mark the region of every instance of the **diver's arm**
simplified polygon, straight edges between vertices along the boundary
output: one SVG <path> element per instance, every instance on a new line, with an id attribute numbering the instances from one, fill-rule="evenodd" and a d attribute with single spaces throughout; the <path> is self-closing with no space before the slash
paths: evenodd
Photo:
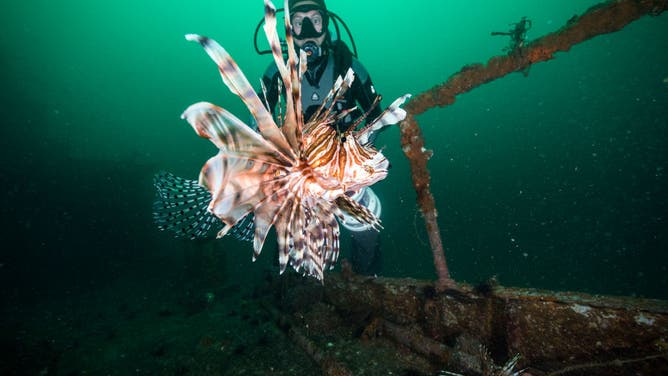
<path id="1" fill-rule="evenodd" d="M 358 61 L 354 59 L 352 66 L 356 76 L 352 86 L 353 96 L 359 105 L 361 110 L 365 113 L 369 110 L 378 96 L 374 87 L 370 76 L 362 64 Z M 376 119 L 382 112 L 380 102 L 370 113 L 366 120 L 367 124 Z"/>
<path id="2" fill-rule="evenodd" d="M 379 94 L 377 94 L 374 87 L 370 76 L 362 64 L 358 61 L 354 59 L 352 67 L 356 75 L 356 78 L 352 85 L 353 97 L 357 102 L 362 112 L 365 113 L 371 108 Z M 365 120 L 367 125 L 372 122 L 382 114 L 382 106 L 379 101 L 377 106 L 373 108 Z M 369 135 L 369 141 L 373 144 L 379 132 L 374 132 Z"/>

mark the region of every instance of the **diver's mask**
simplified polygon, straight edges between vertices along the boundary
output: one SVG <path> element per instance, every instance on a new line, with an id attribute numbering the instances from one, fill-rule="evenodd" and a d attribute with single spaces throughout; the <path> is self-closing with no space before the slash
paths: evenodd
<path id="1" fill-rule="evenodd" d="M 319 10 L 316 12 L 312 12 L 313 8 L 307 16 L 297 18 L 293 20 L 293 24 L 299 26 L 299 34 L 294 33 L 294 38 L 300 41 L 304 41 L 300 48 L 306 52 L 308 62 L 311 63 L 316 61 L 325 54 L 323 47 L 314 41 L 322 37 L 327 31 L 328 16 Z M 316 25 L 320 28 L 320 31 L 317 30 Z"/>
<path id="2" fill-rule="evenodd" d="M 300 19 L 301 25 L 300 33 L 294 35 L 295 38 L 301 40 L 309 38 L 316 39 L 322 36 L 326 31 L 326 25 L 324 22 L 324 17 L 318 12 L 312 12 L 317 16 L 316 22 L 319 22 L 321 25 L 321 29 L 319 33 L 313 23 L 312 17 L 304 17 Z"/>

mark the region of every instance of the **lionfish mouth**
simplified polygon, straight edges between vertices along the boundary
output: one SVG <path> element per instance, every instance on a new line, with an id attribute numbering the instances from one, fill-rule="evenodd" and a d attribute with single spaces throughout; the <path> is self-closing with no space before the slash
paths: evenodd
<path id="1" fill-rule="evenodd" d="M 253 217 L 253 261 L 259 255 L 271 227 L 275 226 L 279 255 L 280 273 L 290 264 L 297 272 L 323 280 L 323 271 L 334 267 L 339 254 L 339 219 L 346 214 L 379 230 L 380 219 L 345 193 L 356 192 L 386 178 L 388 160 L 368 142 L 371 133 L 404 119 L 406 112 L 399 107 L 410 95 L 405 95 L 397 99 L 376 119 L 359 130 L 354 130 L 366 115 L 357 120 L 354 127 L 343 136 L 330 126 L 339 117 L 332 105 L 323 105 L 305 124 L 301 102 L 301 82 L 307 59 L 305 51 L 295 51 L 291 30 L 288 1 L 285 1 L 285 37 L 288 48 L 288 62 L 283 60 L 280 42 L 276 28 L 276 8 L 270 1 L 265 0 L 265 32 L 286 93 L 285 108 L 276 119 L 272 116 L 229 54 L 213 39 L 193 34 L 186 35 L 186 40 L 199 42 L 217 65 L 226 86 L 245 103 L 256 121 L 259 131 L 255 131 L 228 111 L 210 103 L 202 102 L 191 105 L 182 115 L 200 136 L 209 139 L 220 151 L 207 161 L 200 173 L 198 183 L 210 193 L 211 198 L 206 209 L 221 220 L 224 226 L 217 236 L 222 237 L 235 227 Z M 354 79 L 354 72 L 349 69 L 345 77 L 339 77 L 323 103 L 333 103 L 349 89 Z"/>

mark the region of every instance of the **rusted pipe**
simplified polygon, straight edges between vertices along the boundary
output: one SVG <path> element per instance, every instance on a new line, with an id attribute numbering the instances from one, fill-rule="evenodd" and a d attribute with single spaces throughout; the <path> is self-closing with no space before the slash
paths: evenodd
<path id="1" fill-rule="evenodd" d="M 421 210 L 426 226 L 432 251 L 434 262 L 438 277 L 436 288 L 441 291 L 454 286 L 454 281 L 451 279 L 447 265 L 437 220 L 438 213 L 435 207 L 435 202 L 429 187 L 430 185 L 430 176 L 427 166 L 427 161 L 431 157 L 432 152 L 424 148 L 424 139 L 416 120 L 411 114 L 408 114 L 405 120 L 400 124 L 401 130 L 401 136 L 402 150 L 409 160 L 411 168 L 413 184 L 417 194 L 417 200 Z"/>
<path id="2" fill-rule="evenodd" d="M 431 178 L 426 164 L 432 153 L 424 147 L 425 143 L 415 116 L 437 106 L 442 107 L 453 104 L 457 95 L 467 92 L 483 84 L 517 71 L 525 72 L 533 64 L 552 59 L 555 52 L 568 50 L 574 45 L 599 35 L 617 31 L 639 18 L 646 15 L 656 16 L 668 9 L 668 0 L 617 0 L 602 3 L 590 8 L 581 16 L 572 17 L 559 31 L 548 34 L 509 54 L 490 58 L 486 65 L 480 64 L 467 65 L 443 83 L 415 96 L 405 107 L 408 113 L 405 120 L 400 123 L 402 149 L 410 162 L 413 184 L 417 194 L 417 201 L 423 216 L 428 234 L 438 276 L 437 289 L 441 290 L 455 285 L 449 273 L 437 220 L 437 212 L 434 199 L 429 186 Z"/>

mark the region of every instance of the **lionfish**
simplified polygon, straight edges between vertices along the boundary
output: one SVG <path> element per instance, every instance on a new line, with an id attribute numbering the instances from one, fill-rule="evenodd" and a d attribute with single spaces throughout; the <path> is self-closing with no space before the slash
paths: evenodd
<path id="1" fill-rule="evenodd" d="M 201 137 L 209 139 L 220 151 L 202 167 L 197 183 L 167 174 L 159 175 L 155 180 L 161 200 L 156 203 L 155 217 L 162 229 L 169 228 L 182 234 L 197 237 L 209 231 L 215 221 L 222 221 L 222 228 L 216 235 L 220 238 L 230 232 L 241 238 L 253 239 L 253 262 L 258 257 L 271 227 L 275 225 L 281 274 L 289 263 L 297 272 L 323 280 L 323 270 L 334 267 L 339 253 L 339 226 L 337 222 L 345 214 L 370 225 L 378 231 L 381 227 L 379 219 L 365 207 L 350 198 L 354 193 L 385 178 L 389 161 L 369 144 L 370 133 L 403 120 L 406 114 L 399 106 L 411 95 L 405 95 L 396 100 L 376 119 L 359 130 L 355 130 L 368 114 L 363 114 L 346 132 L 338 132 L 334 123 L 351 112 L 335 113 L 333 104 L 350 88 L 354 78 L 352 69 L 337 80 L 318 111 L 306 122 L 302 114 L 301 83 L 307 60 L 304 50 L 297 56 L 293 41 L 287 0 L 285 4 L 285 40 L 287 44 L 287 63 L 284 59 L 277 30 L 276 9 L 271 1 L 265 0 L 265 32 L 286 93 L 284 109 L 274 118 L 229 54 L 213 39 L 193 34 L 186 35 L 186 40 L 199 42 L 217 66 L 224 82 L 231 91 L 242 99 L 257 123 L 257 132 L 225 109 L 204 101 L 191 105 L 182 115 Z"/>

